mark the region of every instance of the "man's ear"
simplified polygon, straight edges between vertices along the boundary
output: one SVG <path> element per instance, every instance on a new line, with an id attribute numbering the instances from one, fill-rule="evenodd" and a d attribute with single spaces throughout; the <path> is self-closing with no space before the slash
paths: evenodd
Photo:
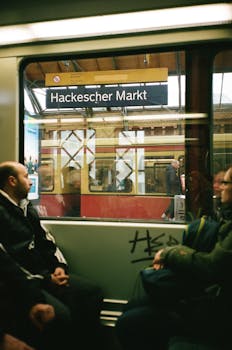
<path id="1" fill-rule="evenodd" d="M 8 177 L 8 182 L 10 186 L 15 186 L 16 182 L 17 179 L 12 175 Z"/>

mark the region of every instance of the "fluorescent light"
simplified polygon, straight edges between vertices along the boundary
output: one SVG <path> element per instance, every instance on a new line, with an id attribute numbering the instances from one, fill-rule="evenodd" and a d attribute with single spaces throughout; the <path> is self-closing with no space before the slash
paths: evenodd
<path id="1" fill-rule="evenodd" d="M 96 117 L 86 118 L 87 123 L 104 123 L 121 122 L 126 121 L 130 122 L 137 121 L 144 121 L 149 120 L 153 121 L 162 120 L 175 120 L 198 119 L 203 119 L 207 117 L 207 114 L 201 113 L 190 113 L 186 114 L 166 114 L 146 115 L 142 115 L 120 116 L 116 116 Z M 66 123 L 83 123 L 86 119 L 82 117 L 74 117 L 76 118 L 46 119 L 32 119 L 23 121 L 26 124 L 45 124 Z"/>
<path id="2" fill-rule="evenodd" d="M 168 9 L 155 10 L 109 15 L 96 16 L 72 19 L 32 23 L 10 26 L 4 26 L 0 27 L 0 41 L 1 45 L 7 45 L 20 43 L 33 42 L 52 40 L 100 36 L 105 35 L 109 35 L 155 31 L 158 30 L 216 25 L 232 23 L 232 4 L 226 3 L 220 3 L 218 4 L 211 4 L 194 6 L 180 7 Z"/>
<path id="3" fill-rule="evenodd" d="M 28 120 L 24 120 L 24 124 L 53 124 L 58 122 L 58 119 L 32 119 Z"/>
<path id="4" fill-rule="evenodd" d="M 72 123 L 70 124 L 75 123 L 83 123 L 85 119 L 82 117 L 78 118 L 61 118 L 60 121 L 62 123 Z"/>
<path id="5" fill-rule="evenodd" d="M 137 121 L 156 120 L 177 120 L 196 119 L 203 119 L 207 117 L 207 114 L 201 113 L 190 113 L 186 114 L 182 113 L 184 114 L 166 114 L 146 115 L 138 115 L 124 116 L 124 120 L 129 121 Z"/>
<path id="6" fill-rule="evenodd" d="M 170 120 L 177 120 L 198 119 L 203 119 L 207 118 L 207 114 L 203 113 L 190 113 L 186 114 L 182 113 L 183 114 L 165 114 L 145 115 L 141 115 L 119 116 L 99 117 L 95 117 L 87 118 L 87 122 L 90 123 L 102 123 L 113 122 L 122 121 L 120 122 L 126 121 L 130 122 L 137 121 L 144 121 L 151 120 L 149 121 Z"/>
<path id="7" fill-rule="evenodd" d="M 106 117 L 95 117 L 87 118 L 87 122 L 90 123 L 101 122 L 99 123 L 110 122 L 114 122 L 123 121 L 123 117 L 121 116 L 110 116 Z"/>
<path id="8" fill-rule="evenodd" d="M 14 26 L 6 26 L 0 27 L 0 41 L 1 45 L 25 42 L 29 42 L 34 40 L 32 40 L 32 35 L 28 29 L 27 26 L 23 25 L 16 25 Z"/>

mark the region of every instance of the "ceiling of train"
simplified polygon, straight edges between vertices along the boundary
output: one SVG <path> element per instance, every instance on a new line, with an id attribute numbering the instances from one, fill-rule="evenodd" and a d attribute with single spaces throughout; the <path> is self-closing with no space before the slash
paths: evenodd
<path id="1" fill-rule="evenodd" d="M 4 25 L 26 23 L 52 20 L 79 17 L 100 15 L 124 12 L 139 11 L 172 7 L 196 5 L 211 3 L 223 3 L 223 0 L 185 0 L 145 0 L 141 1 L 127 0 L 119 1 L 121 0 L 111 0 L 107 1 L 103 0 L 48 0 L 50 1 L 44 0 L 35 1 L 27 0 L 23 0 L 16 2 L 12 5 L 12 1 L 4 1 L 1 3 L 0 22 L 0 26 Z"/>

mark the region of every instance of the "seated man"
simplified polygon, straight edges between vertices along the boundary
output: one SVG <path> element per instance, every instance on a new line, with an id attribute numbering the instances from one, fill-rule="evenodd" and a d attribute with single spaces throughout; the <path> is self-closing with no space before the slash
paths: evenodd
<path id="1" fill-rule="evenodd" d="M 30 328 L 31 339 L 35 340 L 33 344 L 37 349 L 46 350 L 71 349 L 75 343 L 77 349 L 88 349 L 95 345 L 100 331 L 100 312 L 103 299 L 101 289 L 91 282 L 79 276 L 69 274 L 67 263 L 61 254 L 57 254 L 58 248 L 54 241 L 50 239 L 41 225 L 37 212 L 27 198 L 32 183 L 28 176 L 27 168 L 18 162 L 8 161 L 0 164 L 0 224 L 1 228 L 0 235 L 0 282 L 5 286 L 8 305 L 13 318 L 8 317 L 8 327 L 14 326 L 22 331 L 26 329 L 23 315 L 28 315 L 29 311 L 34 304 L 41 303 L 52 305 L 55 311 L 55 317 L 43 327 L 37 332 L 38 328 Z M 11 324 L 13 319 L 15 325 Z"/>
<path id="2" fill-rule="evenodd" d="M 196 340 L 201 345 L 217 350 L 231 350 L 231 325 L 229 321 L 232 310 L 232 304 L 231 300 L 232 290 L 231 270 L 232 266 L 232 166 L 226 172 L 221 183 L 221 203 L 219 224 L 217 230 L 217 242 L 210 251 L 197 250 L 182 244 L 166 247 L 155 254 L 153 262 L 153 270 L 161 270 L 167 268 L 182 277 L 182 281 L 188 278 L 194 281 L 194 286 L 201 286 L 197 294 L 183 295 L 173 302 L 158 303 L 155 298 L 149 298 L 146 294 L 142 300 L 130 301 L 124 312 L 119 318 L 116 325 L 117 334 L 123 350 L 140 350 L 144 347 L 155 350 L 167 349 L 168 344 L 178 350 L 180 347 L 174 347 L 174 343 L 169 343 L 171 338 L 178 336 Z"/>

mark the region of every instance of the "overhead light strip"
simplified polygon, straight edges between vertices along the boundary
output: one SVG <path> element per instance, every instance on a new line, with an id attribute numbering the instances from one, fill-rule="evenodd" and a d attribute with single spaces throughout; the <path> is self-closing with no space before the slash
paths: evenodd
<path id="1" fill-rule="evenodd" d="M 203 113 L 190 113 L 186 114 L 166 114 L 146 115 L 142 115 L 120 116 L 111 116 L 84 118 L 85 117 L 73 118 L 64 118 L 58 119 L 54 118 L 50 119 L 36 119 L 36 118 L 24 121 L 25 124 L 52 124 L 61 122 L 62 123 L 83 123 L 86 121 L 89 123 L 107 123 L 129 121 L 127 122 L 144 121 L 154 121 L 171 120 L 175 120 L 175 121 L 179 120 L 196 119 L 198 120 L 207 118 L 207 114 Z"/>
<path id="2" fill-rule="evenodd" d="M 14 44 L 55 40 L 77 38 L 93 37 L 100 36 L 154 31 L 158 30 L 173 29 L 191 27 L 197 27 L 232 23 L 232 4 L 228 3 L 220 3 L 216 4 L 212 4 L 165 9 L 135 12 L 110 15 L 105 15 L 80 18 L 32 23 L 10 26 L 4 26 L 0 27 L 0 45 L 10 45 Z"/>

